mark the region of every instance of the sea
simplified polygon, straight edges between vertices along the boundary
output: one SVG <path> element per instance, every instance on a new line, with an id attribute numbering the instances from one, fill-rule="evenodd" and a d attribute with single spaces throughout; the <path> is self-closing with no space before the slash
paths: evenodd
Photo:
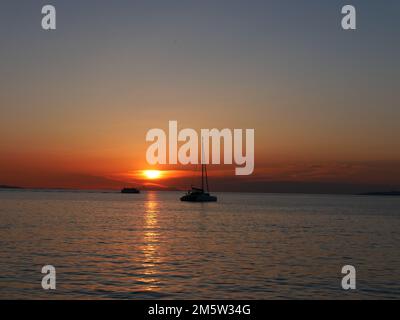
<path id="1" fill-rule="evenodd" d="M 0 195 L 0 299 L 400 299 L 400 197 L 337 195 L 218 193 L 218 203 L 187 203 L 179 201 L 182 192 L 143 192 L 139 194 L 121 194 L 117 192 L 42 190 L 1 190 Z M 42 268 L 47 265 L 54 266 L 56 273 L 56 290 L 44 290 L 42 286 Z M 343 289 L 343 266 L 354 266 L 356 289 Z"/>

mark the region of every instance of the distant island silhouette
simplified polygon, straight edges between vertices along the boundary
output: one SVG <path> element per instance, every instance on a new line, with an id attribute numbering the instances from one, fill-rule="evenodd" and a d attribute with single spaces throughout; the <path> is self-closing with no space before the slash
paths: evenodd
<path id="1" fill-rule="evenodd" d="M 346 185 L 342 185 L 343 192 L 338 192 L 329 188 L 323 191 L 319 188 L 318 192 L 313 188 L 303 188 L 308 184 L 300 184 L 300 188 L 297 184 L 291 188 L 279 188 L 279 184 L 277 188 L 267 188 L 261 191 L 256 189 L 251 189 L 243 188 L 243 190 L 238 189 L 230 190 L 225 190 L 222 188 L 218 188 L 217 192 L 253 192 L 270 194 L 268 193 L 297 194 L 329 194 L 333 195 L 335 194 L 365 196 L 400 196 L 400 190 L 389 191 L 365 191 L 368 190 L 365 186 L 359 190 L 350 190 L 354 188 L 346 188 Z M 12 185 L 0 184 L 0 190 L 8 190 L 35 191 L 52 192 L 65 191 L 76 192 L 87 191 L 94 192 L 98 191 L 103 192 L 121 192 L 121 188 L 88 188 L 82 189 L 78 188 L 58 187 L 50 187 L 46 188 L 34 187 L 24 187 Z M 185 191 L 185 188 L 150 186 L 144 185 L 136 190 L 145 191 Z M 124 187 L 127 189 L 137 189 L 133 187 Z M 354 186 L 355 189 L 358 186 Z M 379 188 L 374 189 L 379 190 Z"/>
<path id="2" fill-rule="evenodd" d="M 0 189 L 22 189 L 22 187 L 15 186 L 1 185 L 0 184 Z"/>
<path id="3" fill-rule="evenodd" d="M 372 196 L 400 196 L 400 191 L 391 191 L 389 192 L 372 192 L 362 193 L 359 195 Z"/>

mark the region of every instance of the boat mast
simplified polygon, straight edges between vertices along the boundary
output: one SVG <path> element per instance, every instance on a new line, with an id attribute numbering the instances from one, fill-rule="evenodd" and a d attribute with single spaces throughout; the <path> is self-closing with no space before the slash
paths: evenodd
<path id="1" fill-rule="evenodd" d="M 203 165 L 204 167 L 203 163 L 201 166 L 202 170 L 202 181 L 201 179 L 202 183 L 201 181 L 201 188 L 203 192 L 204 190 L 204 175 L 203 171 L 204 173 Z"/>
<path id="2" fill-rule="evenodd" d="M 204 165 L 205 176 L 206 184 L 207 192 L 209 192 L 208 178 L 207 173 L 206 165 Z"/>
<path id="3" fill-rule="evenodd" d="M 201 160 L 202 166 L 201 164 L 202 170 L 202 189 L 204 193 L 204 175 L 205 177 L 207 192 L 209 192 L 208 178 L 207 173 L 206 165 L 204 159 L 204 147 L 203 136 L 202 138 L 202 143 L 201 147 L 202 153 L 202 162 Z"/>
<path id="4" fill-rule="evenodd" d="M 204 151 L 203 136 L 202 138 L 202 142 L 201 149 L 202 153 L 201 158 L 201 165 L 202 173 L 201 188 L 204 193 Z"/>

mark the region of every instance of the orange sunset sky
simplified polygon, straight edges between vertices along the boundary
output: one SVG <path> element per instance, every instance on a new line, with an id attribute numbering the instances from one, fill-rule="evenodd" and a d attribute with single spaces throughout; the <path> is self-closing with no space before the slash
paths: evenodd
<path id="1" fill-rule="evenodd" d="M 366 16 L 357 32 L 345 32 L 339 28 L 340 15 L 335 5 L 311 1 L 299 9 L 286 1 L 255 1 L 251 4 L 239 1 L 229 5 L 212 2 L 160 3 L 100 2 L 94 8 L 89 1 L 76 10 L 66 2 L 54 1 L 59 17 L 57 31 L 51 32 L 41 31 L 36 4 L 9 1 L 1 14 L 0 91 L 0 184 L 36 188 L 115 189 L 130 185 L 150 189 L 185 189 L 197 182 L 198 166 L 173 166 L 151 167 L 146 162 L 146 132 L 152 128 L 168 129 L 168 120 L 177 120 L 179 128 L 231 128 L 255 128 L 255 172 L 252 176 L 235 177 L 233 166 L 209 166 L 211 190 L 220 191 L 289 192 L 323 192 L 348 193 L 400 188 L 400 95 L 398 89 L 400 78 L 398 23 L 395 13 L 400 6 L 393 1 L 376 11 L 375 4 L 359 4 Z M 151 169 L 164 170 L 160 178 L 150 180 L 141 171 Z M 6 12 L 18 12 L 17 17 L 8 17 Z"/>

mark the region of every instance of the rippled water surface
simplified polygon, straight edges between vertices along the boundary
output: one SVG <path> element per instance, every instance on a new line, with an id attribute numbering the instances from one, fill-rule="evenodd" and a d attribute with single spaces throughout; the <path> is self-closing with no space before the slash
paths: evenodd
<path id="1" fill-rule="evenodd" d="M 150 192 L 137 195 L 125 195 L 117 193 L 0 191 L 0 298 L 34 299 L 49 298 L 71 298 L 75 299 L 102 298 L 135 299 L 139 298 L 190 299 L 231 299 L 329 298 L 338 299 L 371 298 L 400 298 L 400 198 L 378 197 L 309 195 L 238 194 L 220 193 L 218 203 L 199 204 L 178 202 L 180 193 L 168 192 Z M 341 267 L 348 264 L 357 268 L 357 291 L 346 292 L 341 289 Z M 51 292 L 41 289 L 41 267 L 48 264 L 55 265 L 57 272 L 57 289 Z"/>

